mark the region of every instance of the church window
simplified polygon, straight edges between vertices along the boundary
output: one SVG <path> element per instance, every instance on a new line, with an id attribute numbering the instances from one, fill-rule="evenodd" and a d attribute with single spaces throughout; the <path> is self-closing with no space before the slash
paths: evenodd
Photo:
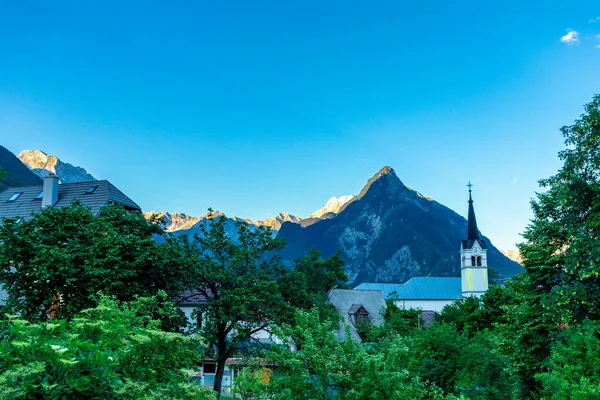
<path id="1" fill-rule="evenodd" d="M 472 256 L 471 259 L 471 266 L 476 266 L 476 260 L 475 256 Z"/>
<path id="2" fill-rule="evenodd" d="M 477 258 L 477 266 L 482 266 L 482 258 L 483 257 L 479 256 Z"/>

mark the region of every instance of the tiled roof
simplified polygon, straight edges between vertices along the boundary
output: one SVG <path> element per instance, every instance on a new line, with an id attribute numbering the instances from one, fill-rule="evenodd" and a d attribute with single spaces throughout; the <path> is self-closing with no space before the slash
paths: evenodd
<path id="1" fill-rule="evenodd" d="M 108 181 L 104 180 L 96 181 L 72 183 L 58 184 L 58 199 L 54 207 L 66 207 L 72 204 L 73 200 L 78 200 L 81 204 L 91 209 L 92 213 L 98 214 L 101 208 L 107 205 L 114 203 L 121 204 L 130 209 L 142 210 L 137 204 Z M 26 219 L 31 219 L 31 214 L 37 212 L 41 211 L 42 199 L 35 199 L 42 191 L 44 185 L 34 185 L 36 186 L 14 187 L 8 188 L 0 193 L 0 218 L 5 217 L 9 218 L 20 217 Z M 15 201 L 11 202 L 7 201 L 10 197 L 19 192 L 23 192 Z M 97 186 L 93 193 L 87 194 L 85 193 L 92 186 Z"/>
<path id="2" fill-rule="evenodd" d="M 458 299 L 462 298 L 461 278 L 437 277 L 414 277 L 403 284 L 364 283 L 356 287 L 355 290 L 381 290 L 386 299 L 398 299 L 409 300 L 413 299 L 426 300 L 445 300 Z"/>

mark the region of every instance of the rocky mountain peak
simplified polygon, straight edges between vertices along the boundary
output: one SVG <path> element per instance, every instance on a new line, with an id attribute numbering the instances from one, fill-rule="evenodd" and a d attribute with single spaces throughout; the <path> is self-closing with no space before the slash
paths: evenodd
<path id="1" fill-rule="evenodd" d="M 63 162 L 57 157 L 53 155 L 49 155 L 40 150 L 23 150 L 18 156 L 19 160 L 28 167 L 33 172 L 41 178 L 45 177 L 51 173 L 57 175 L 62 183 L 67 183 L 93 181 L 97 180 L 83 168 L 75 166 L 71 164 Z"/>
<path id="2" fill-rule="evenodd" d="M 387 192 L 392 195 L 397 194 L 406 189 L 406 187 L 398 177 L 393 169 L 389 166 L 385 166 L 380 170 L 371 178 L 367 182 L 357 197 L 359 199 L 365 196 L 369 192 L 373 191 L 378 192 Z"/>

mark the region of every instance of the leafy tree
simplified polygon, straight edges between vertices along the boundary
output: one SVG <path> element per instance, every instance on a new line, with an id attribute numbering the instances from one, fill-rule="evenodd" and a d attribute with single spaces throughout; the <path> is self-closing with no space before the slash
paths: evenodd
<path id="1" fill-rule="evenodd" d="M 63 208 L 46 208 L 33 216 L 31 220 L 3 219 L 0 228 L 0 281 L 9 295 L 7 304 L 9 312 L 18 313 L 28 320 L 45 319 L 51 313 L 58 317 L 70 318 L 78 312 L 94 305 L 93 295 L 100 290 L 121 300 L 131 300 L 137 295 L 143 296 L 155 294 L 163 288 L 170 297 L 182 291 L 186 273 L 180 246 L 172 239 L 168 238 L 162 243 L 156 243 L 154 236 L 163 234 L 156 221 L 147 221 L 140 213 L 126 211 L 122 206 L 114 205 L 104 207 L 98 217 L 93 215 L 89 209 L 75 202 L 72 206 Z"/>
<path id="2" fill-rule="evenodd" d="M 321 252 L 312 247 L 306 255 L 293 261 L 293 272 L 285 278 L 290 289 L 296 291 L 297 295 L 294 298 L 294 306 L 304 309 L 310 309 L 317 306 L 321 314 L 321 319 L 329 319 L 333 321 L 339 321 L 339 314 L 329 302 L 328 293 L 332 288 L 345 288 L 348 278 L 344 268 L 345 262 L 341 255 L 341 251 L 327 258 L 323 258 Z"/>
<path id="3" fill-rule="evenodd" d="M 226 360 L 231 356 L 239 344 L 252 339 L 253 334 L 275 323 L 290 320 L 293 316 L 293 305 L 298 294 L 293 286 L 292 271 L 285 267 L 274 253 L 284 247 L 284 240 L 273 238 L 270 229 L 262 226 L 256 229 L 241 221 L 237 222 L 238 234 L 237 238 L 230 237 L 225 230 L 226 218 L 221 215 L 211 219 L 208 228 L 202 227 L 202 235 L 196 235 L 192 243 L 183 238 L 187 256 L 191 263 L 192 278 L 190 288 L 203 295 L 206 300 L 205 304 L 196 309 L 206 320 L 201 329 L 203 334 L 216 350 L 217 365 L 215 376 L 214 390 L 219 394 Z"/>
<path id="4" fill-rule="evenodd" d="M 549 314 L 555 323 L 570 323 L 580 321 L 586 318 L 600 319 L 600 95 L 596 95 L 591 103 L 585 105 L 585 113 L 572 125 L 561 128 L 567 148 L 558 154 L 564 164 L 555 176 L 540 181 L 540 185 L 549 190 L 537 194 L 537 199 L 531 202 L 534 217 L 524 234 L 525 242 L 519 245 L 519 249 L 523 257 L 523 265 L 531 279 L 531 290 L 538 291 L 542 297 L 550 296 L 554 298 Z"/>
<path id="5" fill-rule="evenodd" d="M 6 171 L 2 168 L 0 166 L 0 183 L 6 174 Z"/>
<path id="6" fill-rule="evenodd" d="M 408 310 L 397 307 L 393 300 L 387 300 L 384 315 L 384 323 L 380 326 L 370 326 L 363 339 L 368 342 L 377 342 L 387 338 L 401 336 L 409 336 L 415 333 L 423 324 L 421 316 L 421 310 L 409 309 Z"/>
<path id="7" fill-rule="evenodd" d="M 460 360 L 455 382 L 455 393 L 464 395 L 470 399 L 493 400 L 510 399 L 513 380 L 508 371 L 509 359 L 499 353 L 497 344 L 495 343 L 496 337 L 493 333 L 487 331 L 477 332 L 473 337 L 469 338 Z"/>
<path id="8" fill-rule="evenodd" d="M 455 325 L 459 332 L 463 333 L 470 337 L 474 336 L 478 332 L 493 329 L 494 325 L 506 322 L 504 307 L 514 303 L 514 292 L 505 287 L 494 285 L 481 297 L 476 297 L 472 296 L 445 306 L 440 314 L 435 321 L 437 323 L 450 323 Z"/>
<path id="9" fill-rule="evenodd" d="M 445 391 L 449 393 L 453 393 L 455 389 L 456 373 L 459 369 L 464 350 L 468 343 L 468 339 L 457 331 L 455 326 L 450 324 L 436 324 L 424 330 L 410 342 L 409 362 L 408 366 L 410 371 L 412 371 L 423 379 L 432 382 Z"/>
<path id="10" fill-rule="evenodd" d="M 585 105 L 585 113 L 572 125 L 561 128 L 567 148 L 558 154 L 564 164 L 555 176 L 540 181 L 540 185 L 548 190 L 537 194 L 537 198 L 531 202 L 534 217 L 523 234 L 525 241 L 518 246 L 523 259 L 522 264 L 526 271 L 523 276 L 509 283 L 517 294 L 516 302 L 505 307 L 506 323 L 499 326 L 501 346 L 512 359 L 511 366 L 520 380 L 517 397 L 537 397 L 541 388 L 534 376 L 545 373 L 553 336 L 559 332 L 564 324 L 570 325 L 578 323 L 586 318 L 600 319 L 600 104 L 600 95 L 595 95 L 591 103 Z"/>
<path id="11" fill-rule="evenodd" d="M 455 398 L 452 396 L 445 397 L 439 389 L 420 381 L 416 376 L 410 376 L 404 367 L 408 350 L 402 339 L 393 340 L 381 351 L 371 353 L 360 343 L 354 340 L 348 334 L 343 342 L 338 341 L 331 321 L 320 321 L 318 309 L 308 311 L 297 310 L 294 324 L 274 328 L 277 336 L 285 339 L 285 347 L 275 347 L 269 356 L 277 366 L 266 389 L 266 397 L 274 399 L 295 399 L 299 398 L 322 399 L 373 399 L 377 400 L 426 399 Z"/>
<path id="12" fill-rule="evenodd" d="M 556 341 L 551 353 L 549 370 L 538 375 L 537 378 L 541 380 L 544 388 L 543 394 L 546 399 L 563 399 L 584 400 L 600 398 L 600 364 L 598 360 L 600 356 L 600 322 L 586 320 L 579 326 L 563 326 L 562 330 Z"/>
<path id="13" fill-rule="evenodd" d="M 97 307 L 80 311 L 70 320 L 55 320 L 33 324 L 15 317 L 0 322 L 0 399 L 76 399 L 91 398 L 114 399 L 214 399 L 214 393 L 195 383 L 189 382 L 189 377 L 196 363 L 201 345 L 198 337 L 166 332 L 158 330 L 160 322 L 137 314 L 141 302 L 152 303 L 157 299 L 139 299 L 128 305 L 102 295 Z"/>

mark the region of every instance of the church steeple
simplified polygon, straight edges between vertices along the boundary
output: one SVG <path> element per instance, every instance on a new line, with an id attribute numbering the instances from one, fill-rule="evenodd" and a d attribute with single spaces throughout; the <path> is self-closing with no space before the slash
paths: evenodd
<path id="1" fill-rule="evenodd" d="M 468 186 L 469 190 L 467 229 L 466 240 L 462 240 L 460 252 L 461 258 L 461 281 L 463 297 L 480 296 L 487 291 L 488 287 L 487 264 L 487 250 L 484 240 L 480 239 L 479 237 L 473 204 L 471 187 L 474 186 L 469 182 Z"/>
<path id="2" fill-rule="evenodd" d="M 479 240 L 478 233 L 477 224 L 474 210 L 472 197 L 471 192 L 471 188 L 473 185 L 469 182 L 468 186 L 469 190 L 469 198 L 468 202 L 469 204 L 468 213 L 468 217 L 467 240 L 472 241 Z"/>

